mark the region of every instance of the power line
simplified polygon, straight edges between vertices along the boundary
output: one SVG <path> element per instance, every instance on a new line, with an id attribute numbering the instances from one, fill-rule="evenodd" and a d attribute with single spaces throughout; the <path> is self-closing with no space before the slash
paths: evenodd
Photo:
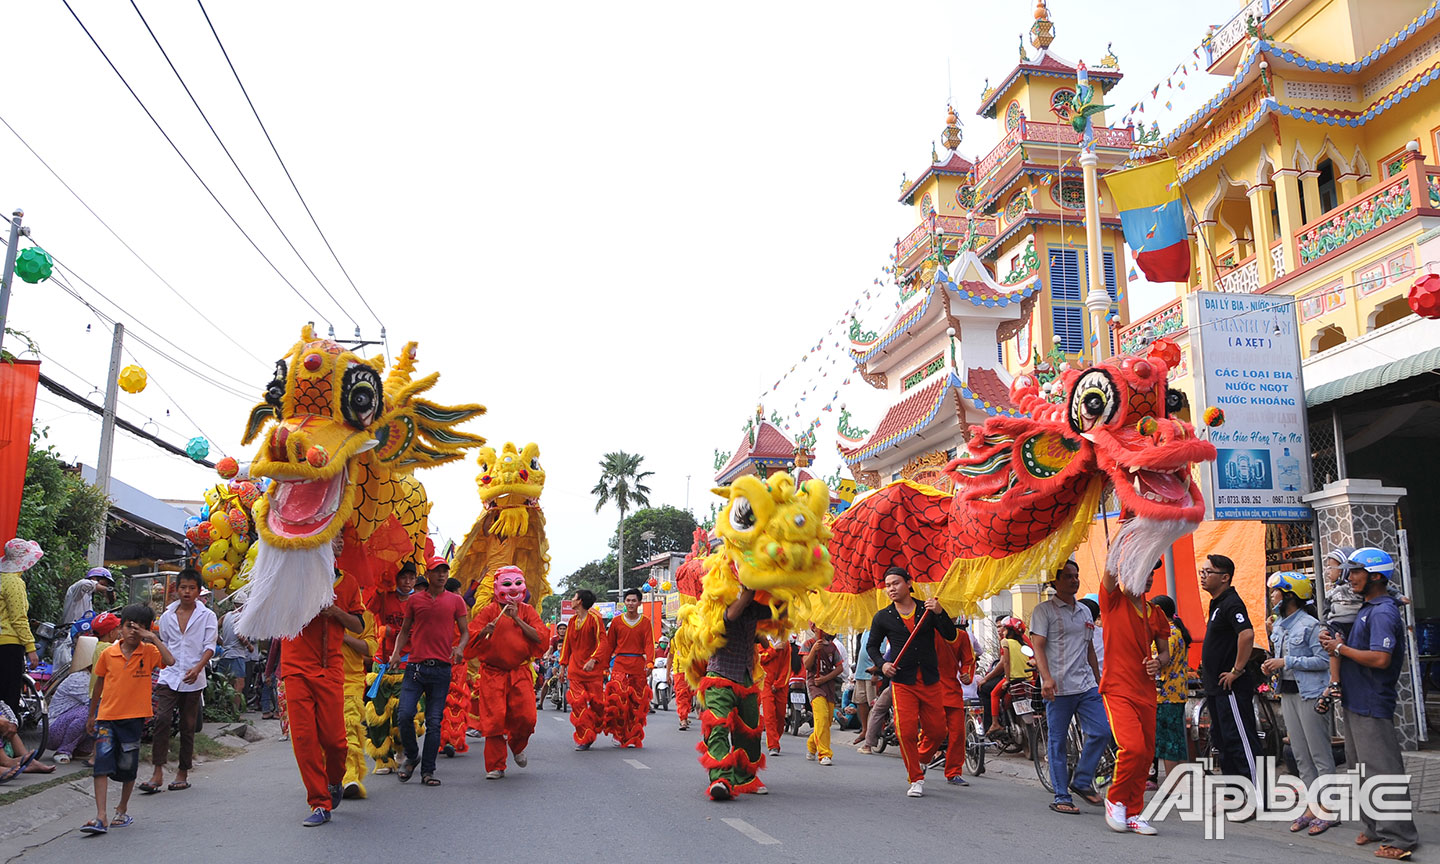
<path id="1" fill-rule="evenodd" d="M 197 460 L 191 459 L 184 449 L 170 443 L 122 418 L 115 417 L 116 426 L 130 433 L 159 446 L 163 449 L 197 464 L 214 469 L 214 463 L 203 459 Z M 39 383 L 54 394 L 74 403 L 91 412 L 104 417 L 104 408 L 82 397 L 42 373 L 39 379 Z"/>
<path id="2" fill-rule="evenodd" d="M 329 319 L 314 306 L 284 275 L 245 230 L 220 200 L 181 151 L 115 65 L 70 5 L 69 0 L 62 0 L 62 2 L 107 63 L 177 155 L 231 222 L 276 274 L 304 304 L 314 312 L 318 318 L 330 324 Z"/>
<path id="3" fill-rule="evenodd" d="M 328 297 L 352 323 L 356 328 L 358 337 L 359 325 L 343 306 L 334 296 L 298 250 L 263 201 L 217 132 L 166 51 L 134 0 L 129 1 L 154 42 L 194 106 L 206 124 L 215 139 L 255 199 L 292 251 Z"/>
<path id="4" fill-rule="evenodd" d="M 263 365 L 270 365 L 251 352 L 226 331 L 200 311 L 189 299 L 162 276 L 102 218 L 90 206 L 29 144 L 1 115 L 0 121 L 15 137 L 88 212 L 134 257 L 177 297 L 197 315 L 245 354 Z"/>
<path id="5" fill-rule="evenodd" d="M 346 269 L 321 228 L 295 182 L 250 97 L 201 0 L 196 0 L 234 77 L 266 138 L 292 187 L 313 224 L 339 268 L 365 307 L 380 326 L 382 339 L 385 343 L 388 363 L 388 343 L 383 322 L 375 312 Z"/>
<path id="6" fill-rule="evenodd" d="M 184 409 L 180 404 L 163 386 L 152 373 L 148 378 L 149 382 L 155 385 L 161 392 L 207 441 L 211 445 L 220 451 L 223 457 L 225 452 L 216 441 L 213 436 L 209 435 Z M 138 364 L 138 360 L 127 346 L 122 346 L 122 351 Z"/>

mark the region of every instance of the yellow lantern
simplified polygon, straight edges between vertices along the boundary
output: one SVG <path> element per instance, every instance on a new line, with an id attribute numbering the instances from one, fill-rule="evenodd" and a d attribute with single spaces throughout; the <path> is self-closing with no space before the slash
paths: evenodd
<path id="1" fill-rule="evenodd" d="M 137 365 L 128 365 L 122 369 L 118 378 L 118 383 L 122 390 L 131 394 L 136 394 L 144 390 L 148 381 L 148 376 L 145 370 Z"/>

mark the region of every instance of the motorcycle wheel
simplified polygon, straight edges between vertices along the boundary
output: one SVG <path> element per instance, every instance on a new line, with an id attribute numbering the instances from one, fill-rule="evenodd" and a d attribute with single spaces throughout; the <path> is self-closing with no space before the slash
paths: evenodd
<path id="1" fill-rule="evenodd" d="M 34 727 L 38 733 L 37 742 L 33 749 L 34 757 L 37 761 L 44 755 L 48 742 L 48 728 L 49 720 L 47 707 L 32 679 L 27 676 L 22 678 L 20 727 L 23 732 L 26 727 Z"/>
<path id="2" fill-rule="evenodd" d="M 985 772 L 985 757 L 986 743 L 983 738 L 979 721 L 972 717 L 967 719 L 966 728 L 966 739 L 967 745 L 966 764 L 972 775 L 978 776 Z"/>

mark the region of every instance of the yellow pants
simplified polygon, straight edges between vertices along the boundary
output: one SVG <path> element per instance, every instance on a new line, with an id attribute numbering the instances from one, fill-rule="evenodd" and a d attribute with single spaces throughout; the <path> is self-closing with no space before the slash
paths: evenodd
<path id="1" fill-rule="evenodd" d="M 362 779 L 368 772 L 365 753 L 366 730 L 364 716 L 364 702 L 366 685 L 363 674 L 352 680 L 347 679 L 344 686 L 343 716 L 345 724 L 347 743 L 347 750 L 343 785 L 347 787 L 353 783 L 359 788 L 358 798 L 367 798 Z"/>
<path id="2" fill-rule="evenodd" d="M 817 697 L 812 700 L 813 730 L 807 741 L 807 749 L 809 753 L 822 757 L 833 757 L 833 752 L 831 745 L 831 727 L 833 723 L 833 706 L 828 700 L 822 697 Z"/>

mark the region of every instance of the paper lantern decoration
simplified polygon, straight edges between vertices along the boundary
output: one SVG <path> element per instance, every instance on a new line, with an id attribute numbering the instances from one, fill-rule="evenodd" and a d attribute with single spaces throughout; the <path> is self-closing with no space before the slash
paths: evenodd
<path id="1" fill-rule="evenodd" d="M 130 394 L 136 394 L 144 390 L 148 382 L 148 375 L 142 367 L 132 364 L 123 368 L 118 379 L 118 383 L 121 389 Z"/>
<path id="2" fill-rule="evenodd" d="M 186 446 L 186 453 L 192 460 L 199 461 L 204 459 L 210 453 L 210 444 L 205 438 L 198 436 L 191 439 Z"/>
<path id="3" fill-rule="evenodd" d="M 222 478 L 228 480 L 236 477 L 239 473 L 239 466 L 237 460 L 233 457 L 224 457 L 216 463 L 216 471 Z"/>
<path id="4" fill-rule="evenodd" d="M 661 590 L 667 592 L 672 589 L 672 583 L 667 580 L 662 582 L 660 586 Z"/>
<path id="5" fill-rule="evenodd" d="M 38 247 L 33 247 L 22 250 L 17 256 L 13 273 L 27 283 L 35 284 L 50 278 L 53 270 L 53 260 L 50 255 Z"/>
<path id="6" fill-rule="evenodd" d="M 647 580 L 647 584 L 652 590 L 656 587 L 658 583 L 657 577 L 652 576 Z"/>
<path id="7" fill-rule="evenodd" d="M 1172 340 L 1165 338 L 1157 338 L 1150 345 L 1148 354 L 1157 358 L 1164 362 L 1169 370 L 1174 370 L 1180 365 L 1181 357 L 1181 352 L 1178 346 Z"/>
<path id="8" fill-rule="evenodd" d="M 1224 424 L 1225 418 L 1223 410 L 1217 407 L 1212 406 L 1205 411 L 1203 415 L 1203 421 L 1207 427 L 1216 428 Z"/>
<path id="9" fill-rule="evenodd" d="M 1429 319 L 1435 319 L 1440 318 L 1440 275 L 1432 274 L 1423 275 L 1412 284 L 1408 294 L 1408 303 L 1412 310 L 1419 316 Z"/>

